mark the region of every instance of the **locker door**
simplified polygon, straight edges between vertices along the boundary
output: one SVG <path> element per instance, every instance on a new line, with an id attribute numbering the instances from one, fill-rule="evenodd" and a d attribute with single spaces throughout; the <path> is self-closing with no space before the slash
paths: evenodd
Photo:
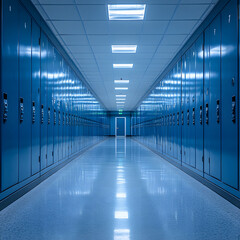
<path id="1" fill-rule="evenodd" d="M 40 171 L 40 161 L 39 163 L 40 157 L 40 47 L 39 43 L 40 35 L 40 29 L 38 25 L 33 21 L 32 22 L 32 174 L 34 174 Z"/>
<path id="2" fill-rule="evenodd" d="M 225 8 L 222 13 L 222 60 L 221 64 L 222 84 L 222 153 L 222 178 L 223 182 L 237 189 L 238 187 L 238 118 L 238 108 L 237 104 L 238 94 L 238 74 L 237 76 L 238 68 L 238 26 L 237 2 L 236 0 L 232 0 Z"/>
<path id="3" fill-rule="evenodd" d="M 19 32 L 20 30 L 19 39 L 19 118 L 20 116 L 19 123 L 19 182 L 31 176 L 31 124 L 32 120 L 31 115 L 31 110 L 32 106 L 31 99 L 31 18 L 25 10 L 20 5 L 19 12 L 20 17 L 19 22 Z"/>
<path id="4" fill-rule="evenodd" d="M 201 171 L 203 171 L 203 160 L 202 162 L 203 156 L 203 36 L 202 34 L 196 42 L 196 110 L 195 114 L 196 132 L 196 168 Z"/>
<path id="5" fill-rule="evenodd" d="M 1 189 L 2 191 L 17 183 L 18 181 L 18 122 L 19 124 L 18 107 L 19 102 L 18 99 L 18 32 L 18 2 L 14 0 L 4 0 L 2 3 L 2 16 L 1 37 L 2 35 L 1 48 L 2 53 L 1 60 L 2 67 L 1 76 L 1 94 L 3 110 L 2 112 L 3 116 L 1 126 L 1 175 Z"/>
<path id="6" fill-rule="evenodd" d="M 41 114 L 41 141 L 41 169 L 42 169 L 46 168 L 47 160 L 47 85 L 48 65 L 48 60 L 47 56 L 48 48 L 48 41 L 46 36 L 42 31 L 41 33 L 41 98 L 41 107 L 40 105 L 41 110 L 40 114 Z"/>
<path id="7" fill-rule="evenodd" d="M 220 16 L 217 16 L 210 26 L 210 47 L 209 51 L 210 51 L 209 61 L 210 67 L 209 65 L 210 71 L 209 75 L 210 87 L 210 91 L 209 114 L 209 127 L 210 133 L 209 137 L 210 137 L 209 141 L 210 156 L 209 160 L 210 168 L 210 175 L 220 180 L 221 176 L 221 137 L 220 130 L 221 132 L 220 125 L 220 84 L 221 80 L 220 73 L 220 46 L 221 42 L 220 23 Z"/>
<path id="8" fill-rule="evenodd" d="M 189 90 L 190 94 L 189 103 L 189 149 L 189 163 L 192 167 L 196 168 L 196 155 L 195 151 L 196 145 L 196 132 L 195 123 L 196 103 L 196 79 L 195 60 L 196 59 L 195 52 L 195 46 L 194 44 L 190 51 L 189 61 Z"/>
<path id="9" fill-rule="evenodd" d="M 54 52 L 54 48 L 50 42 L 48 44 L 48 69 L 47 88 L 47 93 L 48 91 L 47 98 L 47 166 L 49 166 L 53 164 L 53 154 L 54 156 L 53 147 L 53 101 L 53 94 L 54 68 L 54 57 L 55 53 Z"/>
<path id="10" fill-rule="evenodd" d="M 209 114 L 210 94 L 210 29 L 209 27 L 205 30 L 204 55 L 204 107 L 203 105 L 204 112 L 204 116 L 203 120 L 204 124 L 204 173 L 210 174 L 209 173 L 210 166 L 209 164 L 210 154 L 211 146 L 210 148 L 211 143 L 210 138 L 211 140 L 211 131 L 209 123 L 210 119 L 209 118 Z"/>
<path id="11" fill-rule="evenodd" d="M 181 75 L 182 69 L 182 62 L 181 59 L 178 63 L 177 80 L 178 81 L 177 86 L 178 86 L 177 93 L 178 97 L 177 114 L 176 119 L 178 135 L 178 144 L 177 157 L 180 162 L 181 160 L 181 148 L 182 150 L 181 141 L 181 126 L 182 128 L 181 121 L 181 97 L 182 79 L 182 73 Z"/>

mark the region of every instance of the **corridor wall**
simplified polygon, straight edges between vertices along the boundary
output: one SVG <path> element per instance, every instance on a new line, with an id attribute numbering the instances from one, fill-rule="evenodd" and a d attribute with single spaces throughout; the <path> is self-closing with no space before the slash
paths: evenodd
<path id="1" fill-rule="evenodd" d="M 181 56 L 176 59 L 176 63 L 172 68 L 158 83 L 149 95 L 132 115 L 132 132 L 135 138 L 178 166 L 200 176 L 204 179 L 223 190 L 233 197 L 240 198 L 239 185 L 239 66 L 239 37 L 238 0 L 230 0 L 224 6 L 214 18 L 198 35 L 195 40 Z"/>
<path id="2" fill-rule="evenodd" d="M 1 95 L 1 120 L 0 127 L 1 131 L 0 146 L 0 200 L 6 199 L 13 193 L 29 184 L 62 163 L 67 161 L 89 147 L 100 141 L 109 134 L 109 122 L 105 111 L 74 70 L 72 65 L 60 52 L 53 42 L 41 27 L 41 19 L 35 19 L 19 0 L 3 0 L 1 4 L 1 83 L 0 87 Z"/>

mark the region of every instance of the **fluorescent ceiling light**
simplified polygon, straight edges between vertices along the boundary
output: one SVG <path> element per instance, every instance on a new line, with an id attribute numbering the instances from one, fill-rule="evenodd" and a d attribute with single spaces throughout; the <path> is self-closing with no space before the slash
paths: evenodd
<path id="1" fill-rule="evenodd" d="M 128 90 L 128 87 L 115 87 L 115 90 Z"/>
<path id="2" fill-rule="evenodd" d="M 116 98 L 116 101 L 125 101 L 127 99 L 123 98 Z"/>
<path id="3" fill-rule="evenodd" d="M 115 211 L 115 219 L 128 219 L 128 211 Z"/>
<path id="4" fill-rule="evenodd" d="M 133 64 L 113 64 L 113 68 L 133 68 Z"/>
<path id="5" fill-rule="evenodd" d="M 112 45 L 112 53 L 136 53 L 137 47 L 137 45 Z"/>
<path id="6" fill-rule="evenodd" d="M 114 80 L 114 83 L 126 84 L 129 83 L 129 80 Z"/>
<path id="7" fill-rule="evenodd" d="M 124 104 L 126 102 L 116 102 L 116 104 Z"/>
<path id="8" fill-rule="evenodd" d="M 116 97 L 126 97 L 126 95 L 116 95 Z"/>
<path id="9" fill-rule="evenodd" d="M 143 20 L 144 18 L 146 5 L 144 4 L 121 4 L 119 5 L 116 4 L 112 5 L 108 5 L 108 10 L 109 20 Z"/>

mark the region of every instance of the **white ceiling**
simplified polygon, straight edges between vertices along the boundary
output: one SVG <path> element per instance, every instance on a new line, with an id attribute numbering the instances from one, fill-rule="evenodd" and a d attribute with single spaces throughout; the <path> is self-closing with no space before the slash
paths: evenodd
<path id="1" fill-rule="evenodd" d="M 117 110 L 116 99 L 115 94 L 127 94 L 124 110 L 132 110 L 144 94 L 152 85 L 156 79 L 195 30 L 206 17 L 218 0 L 123 0 L 31 0 L 80 70 L 92 88 L 108 110 Z M 107 4 L 124 4 L 142 3 L 146 4 L 146 9 L 144 21 L 108 21 Z M 134 44 L 138 45 L 137 54 L 113 54 L 110 46 L 114 44 Z M 116 91 L 114 81 L 121 78 L 130 80 L 128 91 Z M 113 69 L 113 63 L 134 63 L 133 69 Z"/>

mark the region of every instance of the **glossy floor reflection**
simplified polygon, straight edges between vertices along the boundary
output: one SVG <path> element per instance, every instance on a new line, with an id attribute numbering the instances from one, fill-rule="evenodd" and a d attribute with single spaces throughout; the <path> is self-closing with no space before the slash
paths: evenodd
<path id="1" fill-rule="evenodd" d="M 195 180 L 179 170 L 147 149 L 130 139 L 120 138 L 116 139 L 110 138 L 90 150 L 72 162 L 27 194 L 2 211 L 0 213 L 0 239 L 26 240 L 31 239 L 38 240 L 66 240 L 179 240 L 240 240 L 240 210 Z"/>

